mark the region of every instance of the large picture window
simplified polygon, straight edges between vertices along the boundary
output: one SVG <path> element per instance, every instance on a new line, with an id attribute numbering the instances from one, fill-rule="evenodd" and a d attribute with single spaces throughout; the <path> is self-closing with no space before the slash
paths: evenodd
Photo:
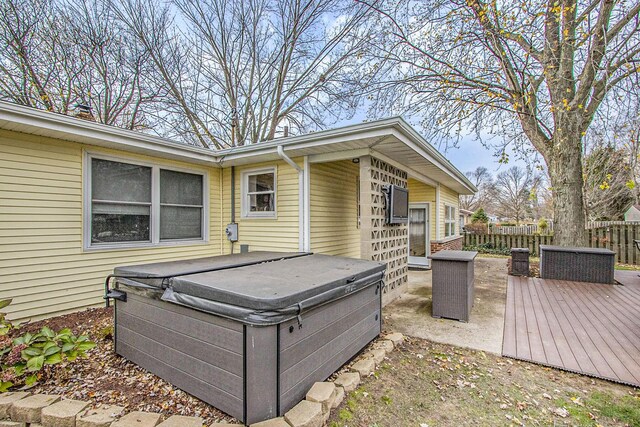
<path id="1" fill-rule="evenodd" d="M 244 172 L 242 176 L 242 213 L 244 217 L 276 217 L 276 174 L 274 168 L 268 169 Z"/>
<path id="2" fill-rule="evenodd" d="M 445 237 L 450 237 L 456 235 L 456 208 L 453 206 L 445 205 Z"/>
<path id="3" fill-rule="evenodd" d="M 205 182 L 203 174 L 172 170 L 152 165 L 143 165 L 111 159 L 88 156 L 88 197 L 86 228 L 86 248 L 98 248 L 158 244 L 164 242 L 188 240 L 205 240 Z"/>

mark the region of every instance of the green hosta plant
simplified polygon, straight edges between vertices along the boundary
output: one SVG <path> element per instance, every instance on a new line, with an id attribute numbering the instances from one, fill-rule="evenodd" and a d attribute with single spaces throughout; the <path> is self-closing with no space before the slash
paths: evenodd
<path id="1" fill-rule="evenodd" d="M 87 335 L 75 336 L 70 329 L 64 329 L 56 333 L 48 327 L 43 327 L 39 333 L 34 334 L 27 332 L 11 340 L 6 335 L 13 327 L 5 318 L 4 314 L 0 313 L 0 320 L 8 324 L 4 329 L 0 329 L 0 354 L 2 370 L 2 376 L 0 380 L 0 392 L 6 391 L 14 385 L 14 381 L 24 376 L 24 383 L 28 386 L 33 384 L 37 379 L 37 373 L 42 370 L 45 365 L 55 365 L 66 359 L 71 362 L 80 357 L 85 357 L 86 351 L 96 346 Z M 1 307 L 6 307 L 8 303 Z"/>
<path id="2" fill-rule="evenodd" d="M 6 319 L 6 315 L 4 312 L 0 312 L 0 360 L 4 360 L 4 356 L 12 350 L 12 341 L 8 335 L 9 332 L 13 327 L 12 323 Z M 0 379 L 0 392 L 5 392 L 14 384 L 11 380 L 12 376 L 7 372 L 5 372 L 4 365 L 3 363 Z M 0 310 L 1 310 L 8 306 L 12 301 L 10 298 L 5 300 L 0 300 Z"/>

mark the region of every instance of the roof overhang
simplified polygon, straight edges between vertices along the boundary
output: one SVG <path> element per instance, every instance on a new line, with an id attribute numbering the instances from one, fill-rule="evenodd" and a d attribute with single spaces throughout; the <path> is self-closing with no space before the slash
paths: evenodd
<path id="1" fill-rule="evenodd" d="M 215 153 L 210 150 L 177 143 L 167 139 L 117 127 L 80 119 L 65 115 L 0 101 L 0 128 L 23 133 L 75 142 L 89 145 L 122 150 L 148 155 L 193 163 L 204 164 L 217 167 Z"/>
<path id="2" fill-rule="evenodd" d="M 409 176 L 431 185 L 442 184 L 461 194 L 472 194 L 477 190 L 465 176 L 406 122 L 400 117 L 368 122 L 250 145 L 217 151 L 181 144 L 168 139 L 63 115 L 0 101 L 0 128 L 39 136 L 128 151 L 147 155 L 218 167 L 249 164 L 282 159 L 277 148 L 281 146 L 289 157 L 309 156 L 311 162 L 324 162 L 355 158 L 365 155 L 375 156 L 407 172 Z"/>
<path id="3" fill-rule="evenodd" d="M 431 185 L 442 184 L 461 194 L 473 194 L 478 190 L 462 173 L 400 117 L 374 121 L 272 141 L 253 145 L 222 150 L 217 152 L 223 166 L 248 164 L 279 159 L 278 146 L 283 147 L 289 157 L 309 156 L 309 161 L 315 163 L 351 159 L 370 154 L 406 171 L 409 176 Z"/>

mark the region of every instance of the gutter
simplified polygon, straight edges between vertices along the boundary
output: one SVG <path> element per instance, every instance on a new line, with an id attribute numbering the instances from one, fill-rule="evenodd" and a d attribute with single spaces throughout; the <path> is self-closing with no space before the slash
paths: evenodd
<path id="1" fill-rule="evenodd" d="M 298 172 L 299 188 L 299 200 L 298 204 L 299 216 L 299 252 L 310 252 L 310 200 L 308 188 L 309 186 L 309 166 L 308 157 L 304 155 L 304 170 L 285 153 L 283 146 L 277 145 L 277 152 L 278 156 Z"/>

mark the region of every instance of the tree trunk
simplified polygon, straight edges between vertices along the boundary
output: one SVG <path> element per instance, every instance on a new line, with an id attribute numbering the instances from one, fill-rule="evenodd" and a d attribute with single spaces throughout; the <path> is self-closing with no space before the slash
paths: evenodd
<path id="1" fill-rule="evenodd" d="M 564 246 L 588 246 L 584 210 L 581 139 L 579 130 L 568 126 L 566 131 L 558 130 L 554 136 L 552 152 L 547 158 L 551 183 L 553 188 L 554 217 L 554 244 Z"/>

